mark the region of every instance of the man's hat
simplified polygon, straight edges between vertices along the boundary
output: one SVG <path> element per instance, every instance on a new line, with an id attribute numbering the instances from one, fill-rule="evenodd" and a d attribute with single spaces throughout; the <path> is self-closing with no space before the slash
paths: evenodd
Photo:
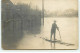
<path id="1" fill-rule="evenodd" d="M 56 22 L 56 20 L 53 21 Z"/>

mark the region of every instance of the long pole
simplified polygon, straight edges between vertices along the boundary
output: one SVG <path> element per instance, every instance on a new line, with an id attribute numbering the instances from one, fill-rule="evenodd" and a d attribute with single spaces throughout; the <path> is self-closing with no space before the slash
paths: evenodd
<path id="1" fill-rule="evenodd" d="M 44 0 L 42 0 L 42 16 L 43 20 L 42 18 L 43 22 L 43 27 L 44 25 Z"/>
<path id="2" fill-rule="evenodd" d="M 60 39 L 62 42 L 60 31 L 59 32 Z"/>

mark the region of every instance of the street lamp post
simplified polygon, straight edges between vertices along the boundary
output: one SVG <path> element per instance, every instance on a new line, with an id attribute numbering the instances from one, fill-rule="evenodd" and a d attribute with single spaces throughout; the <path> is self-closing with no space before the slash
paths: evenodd
<path id="1" fill-rule="evenodd" d="M 42 0 L 42 15 L 43 27 L 44 25 L 44 0 Z"/>

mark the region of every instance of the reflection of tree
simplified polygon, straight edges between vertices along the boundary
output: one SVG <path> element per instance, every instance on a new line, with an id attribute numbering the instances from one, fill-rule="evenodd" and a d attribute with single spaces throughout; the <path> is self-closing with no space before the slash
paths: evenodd
<path id="1" fill-rule="evenodd" d="M 40 33 L 41 21 L 41 12 L 38 8 L 34 9 L 31 8 L 30 3 L 29 5 L 25 4 L 20 4 L 20 3 L 16 5 L 15 5 L 9 0 L 3 0 L 5 1 L 2 0 L 2 36 L 3 34 L 2 38 L 3 48 L 6 49 L 13 49 L 18 45 L 16 45 L 19 40 L 23 37 L 23 32 L 24 30 L 31 34 L 31 33 L 36 34 Z"/>

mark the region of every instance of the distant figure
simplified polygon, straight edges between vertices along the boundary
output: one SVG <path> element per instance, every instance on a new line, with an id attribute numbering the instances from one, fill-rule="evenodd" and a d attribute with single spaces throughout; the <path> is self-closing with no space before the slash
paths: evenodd
<path id="1" fill-rule="evenodd" d="M 54 33 L 54 42 L 56 40 L 55 35 L 56 37 L 56 28 L 59 32 L 59 29 L 56 23 L 56 20 L 54 20 L 54 24 L 53 22 L 51 30 L 51 35 L 50 39 L 52 42 L 52 36 Z"/>

